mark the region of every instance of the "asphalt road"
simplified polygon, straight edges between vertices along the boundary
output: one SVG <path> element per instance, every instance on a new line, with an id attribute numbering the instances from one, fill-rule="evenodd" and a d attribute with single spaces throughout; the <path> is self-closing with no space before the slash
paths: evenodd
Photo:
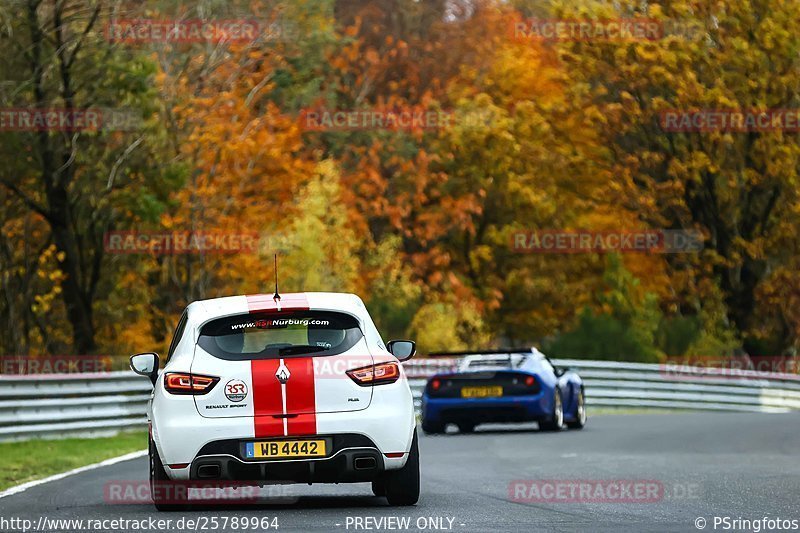
<path id="1" fill-rule="evenodd" d="M 182 518 L 217 518 L 217 529 L 209 520 L 206 531 L 246 531 L 230 522 L 233 517 L 277 517 L 280 530 L 319 531 L 405 530 L 405 524 L 385 521 L 380 529 L 377 519 L 393 517 L 410 519 L 407 530 L 498 531 L 699 531 L 694 522 L 701 517 L 706 520 L 704 531 L 766 530 L 765 526 L 739 523 L 750 528 L 724 528 L 724 521 L 714 526 L 714 516 L 735 519 L 760 520 L 764 517 L 800 520 L 800 413 L 784 414 L 695 414 L 605 415 L 591 418 L 585 430 L 554 434 L 537 432 L 534 425 L 503 429 L 481 429 L 470 435 L 454 434 L 420 438 L 423 484 L 420 504 L 410 508 L 391 508 L 383 498 L 373 497 L 368 484 L 336 485 L 295 485 L 279 487 L 280 497 L 256 506 L 207 507 L 193 512 L 157 513 L 150 504 L 108 504 L 103 493 L 109 482 L 145 480 L 148 471 L 145 457 L 67 477 L 0 500 L 0 518 L 57 519 L 172 519 L 173 525 L 167 531 L 187 530 L 173 523 Z M 555 493 L 556 487 L 578 480 L 592 490 L 570 500 L 568 492 Z M 657 490 L 639 494 L 633 493 L 638 483 Z M 14 531 L 7 522 L 3 531 Z"/>

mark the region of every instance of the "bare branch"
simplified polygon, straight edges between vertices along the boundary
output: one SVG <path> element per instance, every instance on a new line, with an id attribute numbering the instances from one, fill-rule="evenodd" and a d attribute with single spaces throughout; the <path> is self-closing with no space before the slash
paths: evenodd
<path id="1" fill-rule="evenodd" d="M 71 67 L 88 34 L 91 30 L 98 19 L 101 9 L 101 5 L 99 2 L 93 12 L 91 17 L 73 50 L 71 55 L 67 61 L 67 68 Z"/>
<path id="2" fill-rule="evenodd" d="M 16 195 L 31 209 L 50 221 L 51 219 L 50 214 L 44 207 L 40 205 L 28 196 L 17 186 L 5 180 L 0 180 L 0 183 Z"/>
<path id="3" fill-rule="evenodd" d="M 140 136 L 131 144 L 130 144 L 115 162 L 109 174 L 108 181 L 107 180 L 106 190 L 111 190 L 119 167 L 124 161 L 144 140 L 144 136 Z"/>

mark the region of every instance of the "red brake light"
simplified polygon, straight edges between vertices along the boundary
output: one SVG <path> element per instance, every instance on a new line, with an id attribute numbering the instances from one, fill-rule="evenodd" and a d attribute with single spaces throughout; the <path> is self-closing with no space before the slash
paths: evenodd
<path id="1" fill-rule="evenodd" d="M 525 380 L 525 384 L 528 386 L 533 386 L 535 382 L 535 380 L 533 376 L 527 376 Z"/>
<path id="2" fill-rule="evenodd" d="M 346 372 L 348 376 L 361 386 L 385 384 L 392 383 L 398 380 L 400 375 L 398 363 L 389 362 L 353 369 Z"/>
<path id="3" fill-rule="evenodd" d="M 164 380 L 165 391 L 175 394 L 202 395 L 208 393 L 214 386 L 219 381 L 218 377 L 207 376 L 187 373 L 166 373 Z"/>
<path id="4" fill-rule="evenodd" d="M 435 379 L 431 381 L 431 386 L 433 390 L 437 390 L 440 388 L 441 384 L 440 380 L 439 379 Z"/>

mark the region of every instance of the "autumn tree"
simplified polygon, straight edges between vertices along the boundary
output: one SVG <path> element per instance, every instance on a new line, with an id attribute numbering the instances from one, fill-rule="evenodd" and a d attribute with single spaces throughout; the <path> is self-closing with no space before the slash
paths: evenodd
<path id="1" fill-rule="evenodd" d="M 101 127 L 92 129 L 37 128 L 3 133 L 2 152 L 5 163 L 0 171 L 0 187 L 15 196 L 47 229 L 36 238 L 30 232 L 25 244 L 42 253 L 50 241 L 55 248 L 52 267 L 60 271 L 54 276 L 71 330 L 71 345 L 80 353 L 92 353 L 96 348 L 96 306 L 113 286 L 113 278 L 105 276 L 103 235 L 120 219 L 141 207 L 142 198 L 158 196 L 150 193 L 159 165 L 154 162 L 152 146 L 145 134 L 145 120 L 152 111 L 152 64 L 107 40 L 103 29 L 110 17 L 110 7 L 104 2 L 27 0 L 6 4 L 0 9 L 2 53 L 0 65 L 5 81 L 0 97 L 4 106 L 39 111 L 55 108 L 73 112 L 104 108 L 124 109 L 135 126 L 124 132 L 106 122 Z"/>
<path id="2" fill-rule="evenodd" d="M 671 0 L 655 2 L 585 3 L 578 7 L 565 2 L 556 3 L 553 11 L 556 17 L 603 19 L 626 17 L 650 18 L 687 31 L 669 32 L 655 40 L 578 41 L 557 43 L 572 83 L 570 98 L 586 113 L 606 150 L 603 160 L 613 178 L 608 196 L 638 215 L 639 219 L 652 227 L 702 230 L 707 248 L 700 254 L 675 254 L 666 258 L 671 274 L 671 300 L 681 311 L 695 313 L 703 307 L 704 290 L 719 287 L 731 326 L 751 339 L 746 347 L 759 351 L 755 339 L 765 336 L 759 326 L 760 293 L 779 276 L 792 287 L 798 286 L 794 276 L 788 278 L 780 266 L 797 250 L 798 166 L 800 151 L 797 134 L 785 131 L 746 131 L 668 132 L 659 119 L 663 111 L 797 109 L 800 84 L 796 61 L 800 40 L 795 30 L 800 12 L 792 2 L 765 0 L 733 2 Z M 780 331 L 779 347 L 797 343 L 796 329 Z"/>

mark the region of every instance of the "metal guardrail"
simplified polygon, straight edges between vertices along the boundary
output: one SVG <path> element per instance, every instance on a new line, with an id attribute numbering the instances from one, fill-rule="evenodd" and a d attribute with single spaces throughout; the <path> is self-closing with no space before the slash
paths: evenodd
<path id="1" fill-rule="evenodd" d="M 800 375 L 739 371 L 723 373 L 715 369 L 634 363 L 563 359 L 554 362 L 560 366 L 566 366 L 578 372 L 585 382 L 587 406 L 728 411 L 782 412 L 800 409 Z M 121 429 L 144 427 L 146 405 L 152 388 L 147 380 L 128 371 L 97 374 L 0 376 L 0 440 L 14 440 L 41 437 L 110 434 Z M 426 379 L 437 372 L 451 370 L 458 366 L 459 358 L 421 358 L 404 363 L 418 410 Z"/>
<path id="2" fill-rule="evenodd" d="M 651 364 L 569 359 L 554 360 L 557 366 L 569 368 L 579 373 L 585 385 L 587 406 L 614 408 L 642 408 L 753 412 L 784 412 L 800 409 L 800 375 L 757 372 L 744 370 L 720 369 L 668 364 Z M 406 363 L 407 374 L 417 379 L 410 379 L 415 397 L 415 405 L 419 406 L 422 390 L 427 377 L 438 371 L 447 371 L 457 367 L 458 359 L 448 358 L 413 360 Z"/>
<path id="3" fill-rule="evenodd" d="M 16 440 L 37 437 L 49 437 L 110 434 L 122 429 L 142 427 L 146 424 L 146 406 L 150 396 L 151 385 L 148 380 L 129 371 L 119 371 L 99 374 L 80 374 L 5 376 L 0 377 L 0 440 Z"/>

